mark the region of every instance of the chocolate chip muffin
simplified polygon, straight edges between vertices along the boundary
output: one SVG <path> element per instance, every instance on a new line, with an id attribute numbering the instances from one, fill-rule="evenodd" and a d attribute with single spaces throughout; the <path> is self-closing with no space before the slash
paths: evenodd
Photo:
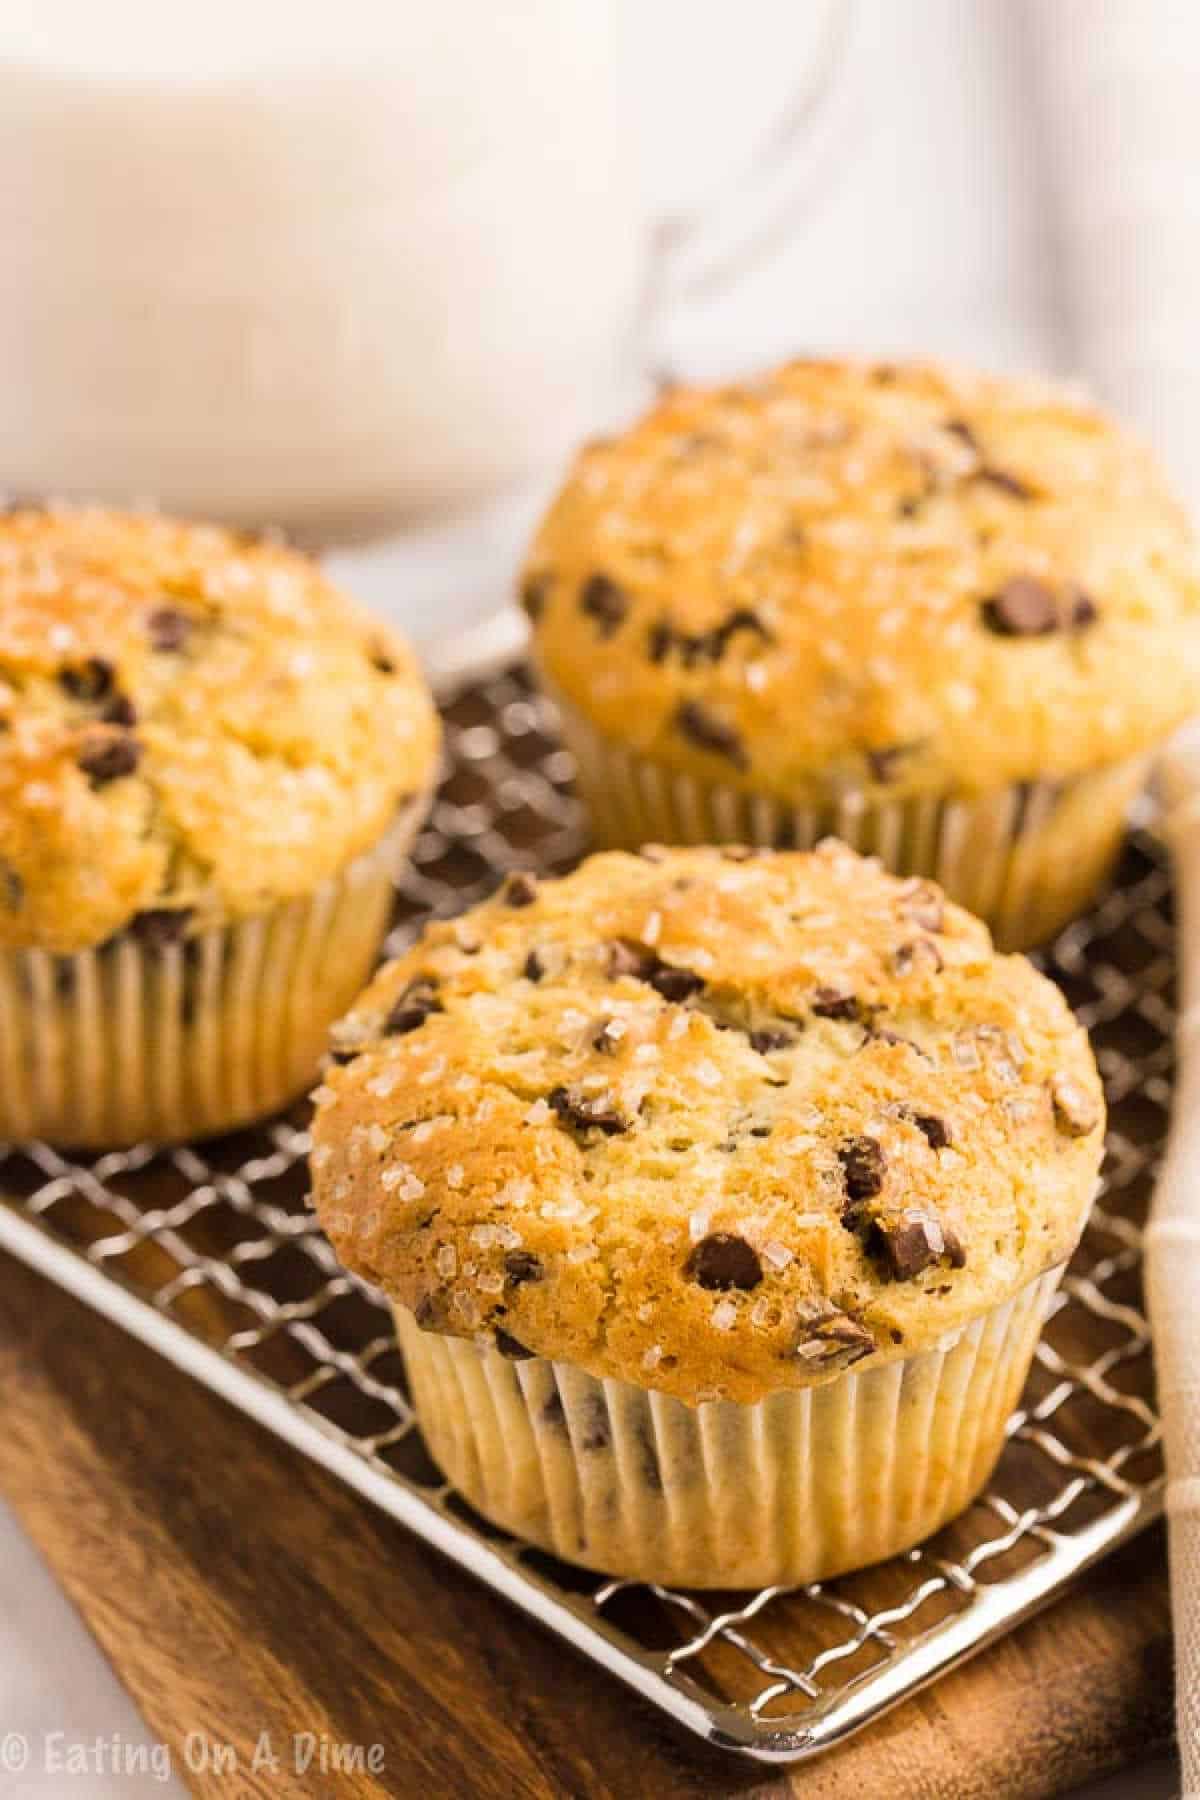
<path id="1" fill-rule="evenodd" d="M 838 844 L 805 854 L 708 849 L 599 854 L 560 882 L 517 876 L 489 903 L 427 934 L 377 978 L 335 1032 L 334 1066 L 316 1095 L 312 1163 L 318 1213 L 342 1260 L 392 1297 L 422 1429 L 444 1472 L 487 1517 L 571 1560 L 632 1577 L 717 1586 L 815 1580 L 887 1556 L 927 1535 L 972 1499 L 992 1470 L 1052 1292 L 1083 1227 L 1102 1154 L 1104 1103 L 1091 1051 L 1058 990 L 1021 957 L 994 954 L 987 930 L 923 880 L 897 878 Z"/>
<path id="2" fill-rule="evenodd" d="M 0 1137 L 98 1146 L 214 1132 L 271 1111 L 303 1087 L 317 1068 L 329 1026 L 370 973 L 388 918 L 393 864 L 413 836 L 434 772 L 439 737 L 433 708 L 408 649 L 329 586 L 306 557 L 207 526 L 91 510 L 24 510 L 0 517 Z"/>
<path id="3" fill-rule="evenodd" d="M 632 847 L 650 837 L 672 842 L 741 840 L 803 848 L 831 831 L 904 873 L 930 875 L 989 922 L 1001 943 L 1014 948 L 1044 939 L 1085 904 L 1107 871 L 1152 750 L 1200 704 L 1200 578 L 1191 530 L 1145 451 L 1098 414 L 1054 388 L 924 366 L 798 362 L 744 387 L 671 392 L 626 435 L 585 448 L 533 544 L 522 584 L 539 666 L 558 701 L 600 843 Z"/>

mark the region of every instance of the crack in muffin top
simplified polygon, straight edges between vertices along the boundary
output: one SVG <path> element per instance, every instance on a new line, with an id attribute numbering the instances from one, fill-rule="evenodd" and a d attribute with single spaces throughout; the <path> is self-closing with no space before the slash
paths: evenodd
<path id="1" fill-rule="evenodd" d="M 898 795 L 937 791 L 977 792 L 1016 781 L 1068 776 L 1143 752 L 1200 705 L 1200 569 L 1190 526 L 1143 446 L 1060 388 L 936 367 L 798 361 L 745 386 L 670 392 L 630 431 L 585 448 L 532 544 L 522 587 L 540 664 L 561 694 L 605 737 L 670 766 L 790 800 L 837 784 Z"/>
<path id="2" fill-rule="evenodd" d="M 158 517 L 55 507 L 18 509 L 0 517 L 0 946 L 71 952 L 101 944 L 128 927 L 161 941 L 307 893 L 380 838 L 401 805 L 430 786 L 440 735 L 431 701 L 408 646 L 330 585 L 310 558 L 240 533 Z"/>
<path id="3" fill-rule="evenodd" d="M 335 1032 L 332 1065 L 315 1096 L 312 1163 L 316 1207 L 341 1260 L 412 1311 L 422 1327 L 493 1344 L 510 1356 L 544 1355 L 697 1402 L 720 1396 L 742 1401 L 831 1378 L 847 1366 L 914 1354 L 1007 1298 L 1072 1252 L 1091 1200 L 1102 1153 L 1104 1102 L 1091 1050 L 1059 991 L 1022 957 L 996 955 L 986 929 L 924 880 L 896 878 L 837 843 L 807 854 L 704 849 L 600 854 L 557 882 L 516 875 L 485 905 L 436 925 L 377 977 Z"/>

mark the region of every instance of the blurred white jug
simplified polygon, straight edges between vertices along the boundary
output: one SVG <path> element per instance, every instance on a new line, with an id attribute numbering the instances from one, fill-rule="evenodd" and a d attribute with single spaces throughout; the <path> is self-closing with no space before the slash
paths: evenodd
<path id="1" fill-rule="evenodd" d="M 787 196 L 793 135 L 782 122 L 702 226 L 654 236 L 641 199 L 621 81 L 617 0 L 292 0 L 210 0 L 191 8 L 138 0 L 8 0 L 0 9 L 0 488 L 119 499 L 148 494 L 170 509 L 282 526 L 325 541 L 366 537 L 509 489 L 637 395 L 638 325 L 668 262 L 676 280 L 720 276 L 767 227 Z M 813 119 L 804 118 L 806 161 L 812 162 Z"/>

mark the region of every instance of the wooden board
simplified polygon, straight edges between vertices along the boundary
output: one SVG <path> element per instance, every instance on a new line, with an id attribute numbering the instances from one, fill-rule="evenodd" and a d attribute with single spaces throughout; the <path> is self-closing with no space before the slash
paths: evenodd
<path id="1" fill-rule="evenodd" d="M 233 1744 L 242 1762 L 237 1777 L 189 1776 L 197 1794 L 384 1796 L 581 1796 L 785 1795 L 990 1800 L 1059 1794 L 1092 1775 L 1134 1763 L 1170 1741 L 1170 1642 L 1162 1531 L 1154 1530 L 1102 1565 L 1075 1594 L 849 1743 L 791 1774 L 710 1751 L 306 1461 L 18 1263 L 0 1258 L 0 1369 L 6 1402 L 0 1484 L 155 1732 L 178 1752 L 190 1730 Z M 264 1730 L 282 1747 L 294 1732 L 383 1747 L 383 1773 L 358 1776 L 250 1772 L 254 1745 Z"/>

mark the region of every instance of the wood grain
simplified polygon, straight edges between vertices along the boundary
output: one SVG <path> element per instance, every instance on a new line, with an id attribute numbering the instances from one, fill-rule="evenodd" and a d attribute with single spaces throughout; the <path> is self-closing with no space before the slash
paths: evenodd
<path id="1" fill-rule="evenodd" d="M 1162 1535 L 1156 1530 L 1105 1563 L 1076 1594 L 863 1734 L 802 1771 L 770 1770 L 708 1750 L 286 1447 L 19 1264 L 1 1258 L 0 1367 L 8 1409 L 0 1467 L 3 1489 L 153 1728 L 178 1754 L 189 1731 L 235 1745 L 241 1765 L 235 1777 L 189 1776 L 199 1795 L 473 1796 L 645 1796 L 802 1794 L 807 1800 L 886 1795 L 892 1800 L 991 1800 L 1059 1794 L 1091 1775 L 1122 1767 L 1170 1741 L 1170 1643 Z M 384 1748 L 380 1775 L 252 1774 L 249 1764 L 262 1731 L 282 1748 L 298 1730 Z"/>

